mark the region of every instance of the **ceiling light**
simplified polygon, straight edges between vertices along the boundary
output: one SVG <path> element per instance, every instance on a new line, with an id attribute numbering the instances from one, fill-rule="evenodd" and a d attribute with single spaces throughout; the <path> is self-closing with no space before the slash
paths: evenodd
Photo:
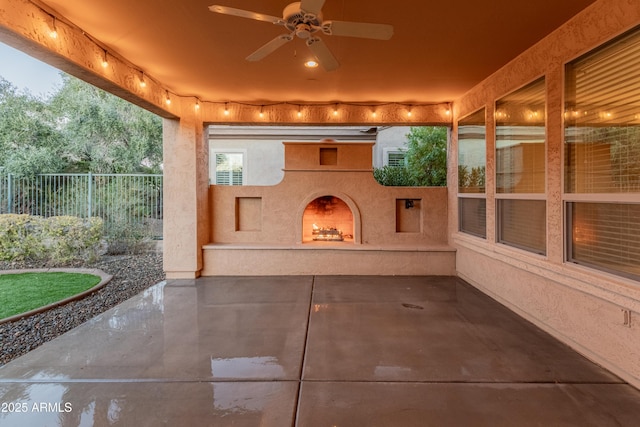
<path id="1" fill-rule="evenodd" d="M 318 67 L 319 63 L 317 61 L 313 60 L 309 60 L 304 63 L 305 67 L 310 68 L 314 68 Z"/>

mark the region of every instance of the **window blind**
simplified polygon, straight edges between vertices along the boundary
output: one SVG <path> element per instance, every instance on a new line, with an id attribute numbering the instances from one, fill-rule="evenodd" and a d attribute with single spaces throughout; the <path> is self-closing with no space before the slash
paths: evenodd
<path id="1" fill-rule="evenodd" d="M 640 280 L 640 204 L 606 203 L 568 203 L 570 238 L 569 260 L 578 263 L 624 274 Z"/>
<path id="2" fill-rule="evenodd" d="M 502 199 L 498 201 L 498 214 L 499 218 L 498 235 L 498 241 L 505 244 L 541 254 L 546 254 L 546 202 L 543 200 L 532 200 Z"/>
<path id="3" fill-rule="evenodd" d="M 567 260 L 638 279 L 640 274 L 640 27 L 566 65 L 565 100 L 565 199 L 567 203 Z M 583 194 L 580 200 L 572 200 L 573 194 Z M 638 203 L 634 203 L 630 194 L 638 194 Z"/>
<path id="4" fill-rule="evenodd" d="M 483 238 L 486 238 L 486 199 L 482 198 L 459 198 L 459 227 L 460 231 Z"/>

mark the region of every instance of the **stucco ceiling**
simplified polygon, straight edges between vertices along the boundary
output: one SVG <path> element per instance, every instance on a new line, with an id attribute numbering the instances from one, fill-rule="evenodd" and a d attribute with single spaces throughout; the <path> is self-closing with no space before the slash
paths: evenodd
<path id="1" fill-rule="evenodd" d="M 367 0 L 326 0 L 323 9 L 324 19 L 392 24 L 395 30 L 393 37 L 388 41 L 332 36 L 321 37 L 342 65 L 336 71 L 326 72 L 322 68 L 308 69 L 302 65 L 311 55 L 303 40 L 296 39 L 259 62 L 247 62 L 244 57 L 286 30 L 270 23 L 212 13 L 207 6 L 217 4 L 279 16 L 289 0 L 90 0 L 44 0 L 41 4 L 81 28 L 107 48 L 109 52 L 125 58 L 177 94 L 197 96 L 208 101 L 400 102 L 446 102 L 457 98 L 593 2 L 595 0 L 538 0 L 534 1 L 494 0 L 387 1 Z"/>

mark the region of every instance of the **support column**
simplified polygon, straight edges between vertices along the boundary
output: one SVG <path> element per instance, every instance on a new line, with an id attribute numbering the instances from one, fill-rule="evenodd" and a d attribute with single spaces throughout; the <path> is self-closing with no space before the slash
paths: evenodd
<path id="1" fill-rule="evenodd" d="M 208 197 L 208 146 L 205 140 L 204 125 L 198 113 L 193 108 L 193 102 L 189 100 L 177 100 L 182 104 L 180 120 L 164 119 L 163 124 L 164 187 L 163 194 L 164 213 L 163 238 L 164 269 L 168 279 L 198 278 L 202 269 L 202 246 L 208 242 L 209 226 Z"/>
<path id="2" fill-rule="evenodd" d="M 562 178 L 563 170 L 562 159 L 564 132 L 562 117 L 564 113 L 563 97 L 564 93 L 564 82 L 563 65 L 559 62 L 551 65 L 546 73 L 547 89 L 547 159 L 546 163 L 547 223 L 547 259 L 556 264 L 562 264 L 564 260 L 564 246 L 562 186 Z"/>

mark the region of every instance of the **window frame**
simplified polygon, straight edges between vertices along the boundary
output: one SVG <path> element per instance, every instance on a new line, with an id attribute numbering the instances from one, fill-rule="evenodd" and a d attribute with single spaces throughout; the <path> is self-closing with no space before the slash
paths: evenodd
<path id="1" fill-rule="evenodd" d="M 389 158 L 390 154 L 403 154 L 403 159 L 405 167 L 407 163 L 407 159 L 406 157 L 407 151 L 406 147 L 384 147 L 383 150 L 383 166 L 388 166 L 392 167 L 394 165 L 390 165 Z"/>
<path id="2" fill-rule="evenodd" d="M 456 191 L 458 199 L 458 231 L 467 235 L 487 240 L 487 208 L 486 204 L 487 200 L 487 182 L 486 178 L 488 158 L 487 141 L 487 122 L 488 108 L 483 106 L 464 116 L 457 121 L 457 135 L 458 149 L 456 161 L 456 167 L 460 167 L 460 125 L 464 120 L 481 112 L 484 111 L 484 159 L 485 177 L 484 191 L 480 192 L 461 192 L 460 189 L 459 176 L 457 173 L 456 187 Z M 460 199 L 481 199 L 485 201 L 484 235 L 481 235 L 462 228 L 462 209 Z"/>
<path id="3" fill-rule="evenodd" d="M 221 148 L 210 149 L 210 166 L 209 179 L 210 185 L 226 185 L 233 186 L 233 183 L 229 184 L 217 184 L 217 171 L 216 156 L 219 154 L 229 155 L 230 154 L 238 154 L 242 155 L 242 184 L 235 184 L 236 186 L 241 185 L 246 185 L 247 179 L 247 150 L 234 148 L 229 149 Z"/>
<path id="4" fill-rule="evenodd" d="M 561 159 L 562 163 L 561 182 L 561 192 L 563 223 L 563 263 L 572 266 L 578 266 L 619 277 L 631 279 L 636 281 L 640 280 L 640 276 L 629 272 L 591 263 L 587 260 L 574 259 L 573 211 L 575 204 L 583 203 L 588 204 L 629 204 L 640 205 L 640 192 L 569 192 L 567 188 L 567 176 L 568 172 L 567 158 L 568 154 L 567 137 L 567 129 L 575 128 L 579 125 L 572 123 L 570 107 L 575 107 L 576 99 L 572 94 L 572 103 L 569 102 L 569 89 L 575 85 L 575 81 L 569 82 L 568 69 L 577 63 L 591 58 L 597 58 L 598 54 L 629 37 L 640 36 L 640 25 L 623 34 L 597 46 L 585 53 L 568 61 L 563 64 L 563 89 L 562 142 Z M 609 101 L 604 100 L 601 108 L 606 108 Z M 612 54 L 608 57 L 616 56 Z"/>
<path id="5" fill-rule="evenodd" d="M 494 235 L 496 243 L 511 248 L 522 250 L 532 255 L 547 257 L 549 243 L 547 238 L 549 225 L 547 220 L 548 210 L 548 183 L 549 179 L 548 156 L 549 145 L 548 140 L 548 113 L 549 109 L 547 92 L 548 88 L 547 75 L 541 75 L 525 84 L 505 94 L 494 101 L 493 117 L 494 133 L 494 142 L 493 153 L 495 166 L 493 170 L 494 187 L 493 185 L 494 194 L 495 224 Z M 500 101 L 506 97 L 515 94 L 519 91 L 539 83 L 543 81 L 544 89 L 544 107 L 543 122 L 541 126 L 544 130 L 544 176 L 543 191 L 534 193 L 502 192 L 498 192 L 498 175 L 499 171 L 497 162 L 499 145 L 498 135 L 499 124 L 499 119 L 498 114 Z M 541 252 L 525 246 L 504 241 L 501 234 L 502 226 L 502 213 L 500 207 L 501 200 L 514 200 L 541 201 L 545 203 L 545 215 L 544 219 L 545 241 L 545 249 Z"/>

